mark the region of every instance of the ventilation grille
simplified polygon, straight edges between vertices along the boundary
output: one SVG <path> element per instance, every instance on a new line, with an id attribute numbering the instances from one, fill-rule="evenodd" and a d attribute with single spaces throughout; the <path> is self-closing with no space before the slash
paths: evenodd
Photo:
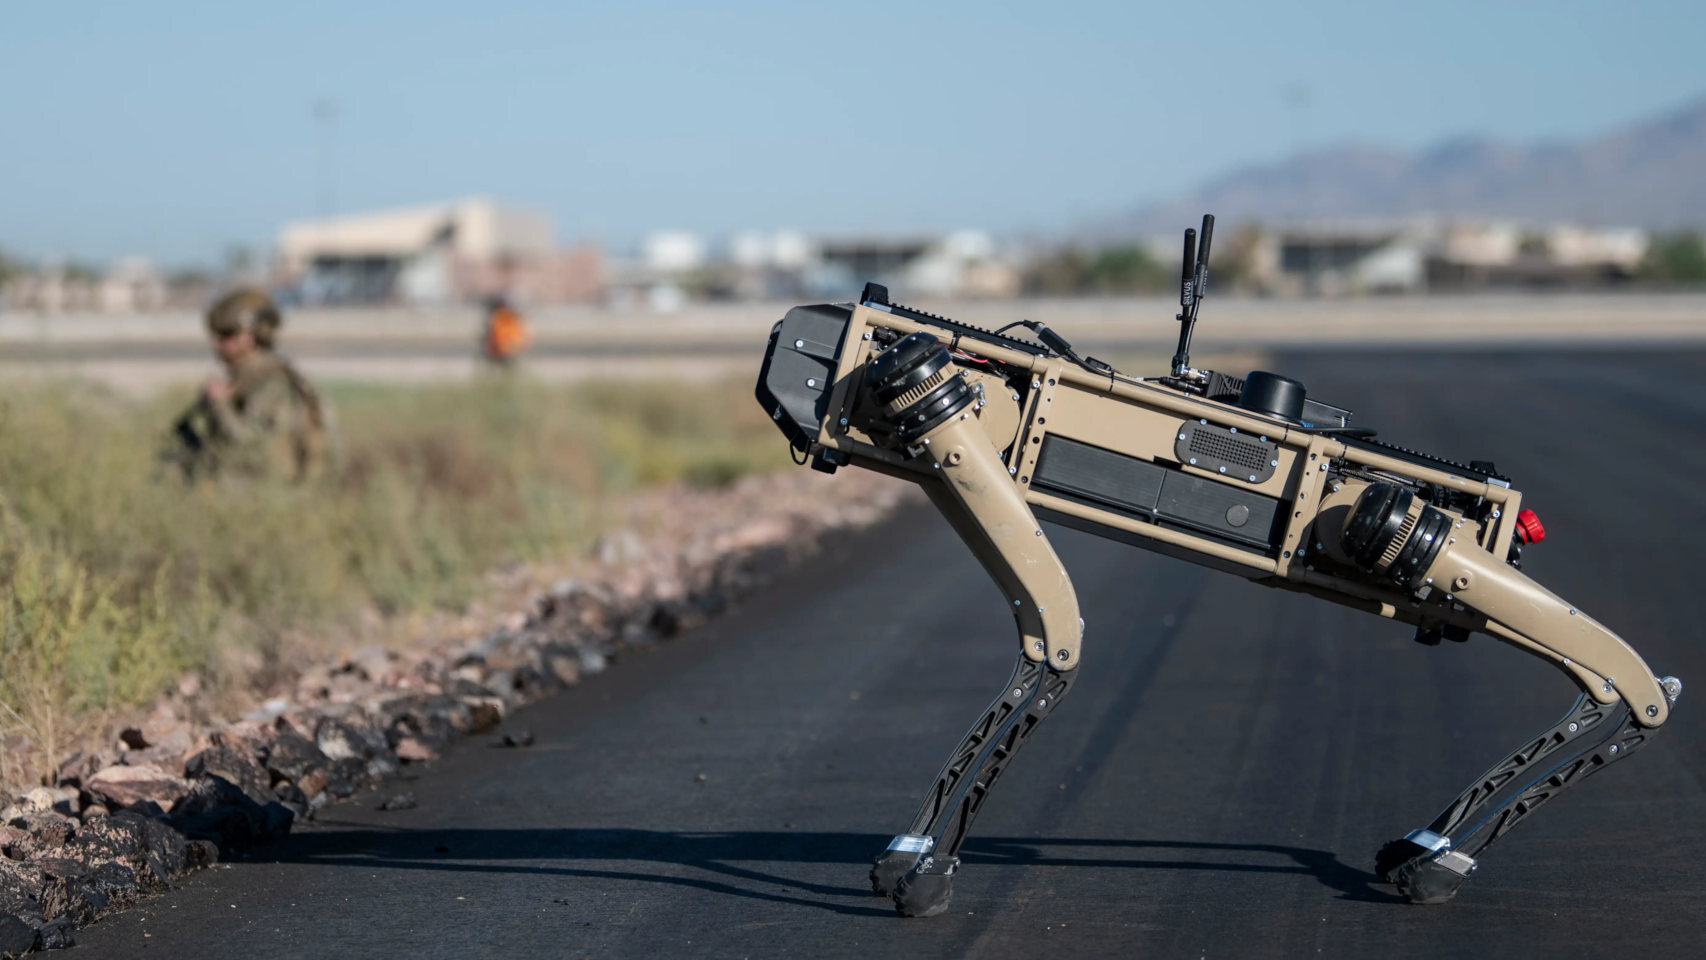
<path id="1" fill-rule="evenodd" d="M 1278 445 L 1239 433 L 1231 429 L 1188 420 L 1180 426 L 1174 454 L 1180 462 L 1248 482 L 1264 482 L 1275 473 Z"/>
<path id="2" fill-rule="evenodd" d="M 1217 459 L 1228 465 L 1236 465 L 1251 470 L 1259 469 L 1266 464 L 1265 452 L 1259 443 L 1239 440 L 1233 437 L 1199 429 L 1191 436 L 1189 447 L 1191 453 Z"/>

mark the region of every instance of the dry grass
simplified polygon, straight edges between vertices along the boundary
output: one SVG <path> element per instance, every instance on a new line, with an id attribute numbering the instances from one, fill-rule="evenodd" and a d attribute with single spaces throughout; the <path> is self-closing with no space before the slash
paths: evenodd
<path id="1" fill-rule="evenodd" d="M 786 450 L 743 383 L 702 386 L 633 383 L 550 386 L 525 380 L 495 378 L 475 383 L 411 388 L 333 385 L 329 390 L 342 438 L 343 470 L 315 486 L 233 485 L 193 489 L 157 468 L 155 456 L 173 412 L 169 399 L 139 405 L 96 390 L 66 386 L 0 389 L 0 782 L 16 787 L 42 773 L 22 766 L 6 745 L 30 741 L 36 756 L 57 756 L 109 711 L 148 702 L 186 673 L 199 675 L 212 690 L 265 689 L 307 635 L 355 624 L 365 611 L 395 617 L 433 609 L 461 610 L 478 594 L 484 573 L 503 564 L 557 557 L 581 548 L 597 532 L 603 509 L 626 492 L 671 481 L 720 485 L 744 473 L 785 464 Z"/>

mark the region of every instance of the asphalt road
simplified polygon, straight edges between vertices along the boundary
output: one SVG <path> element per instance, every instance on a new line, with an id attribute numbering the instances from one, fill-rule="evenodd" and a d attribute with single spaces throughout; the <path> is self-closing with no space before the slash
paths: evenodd
<path id="1" fill-rule="evenodd" d="M 1576 957 L 1691 955 L 1706 932 L 1706 727 L 1701 542 L 1706 536 L 1706 354 L 1313 355 L 1278 365 L 1392 440 L 1458 459 L 1494 458 L 1545 520 L 1550 538 L 1528 552 L 1526 569 L 1631 640 L 1654 668 L 1693 685 L 1653 745 L 1569 792 L 1488 852 L 1455 903 L 1428 908 L 1401 902 L 1369 872 L 1378 845 L 1423 823 L 1487 764 L 1564 713 L 1574 694 L 1562 675 L 1487 638 L 1423 648 L 1400 626 L 1065 530 L 1055 532 L 1089 621 L 1083 679 L 1007 772 L 976 825 L 947 915 L 903 920 L 866 888 L 867 860 L 905 825 L 947 750 L 1004 680 L 1016 645 L 998 594 L 940 519 L 922 509 L 841 543 L 782 586 L 718 621 L 512 719 L 539 738 L 527 751 L 469 741 L 404 785 L 420 798 L 417 810 L 378 812 L 376 795 L 333 808 L 283 845 L 191 878 L 178 890 L 82 932 L 78 954 L 103 957 L 735 957 L 739 956 Z"/>

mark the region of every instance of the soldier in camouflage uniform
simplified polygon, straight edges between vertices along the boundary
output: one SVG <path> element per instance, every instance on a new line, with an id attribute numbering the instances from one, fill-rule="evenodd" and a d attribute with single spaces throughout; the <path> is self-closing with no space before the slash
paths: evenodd
<path id="1" fill-rule="evenodd" d="M 208 312 L 206 322 L 214 351 L 226 368 L 226 376 L 208 379 L 197 400 L 174 426 L 178 442 L 172 457 L 189 477 L 272 477 L 302 482 L 325 469 L 327 428 L 325 409 L 313 386 L 273 348 L 282 319 L 278 309 L 263 291 L 245 287 L 223 296 Z"/>

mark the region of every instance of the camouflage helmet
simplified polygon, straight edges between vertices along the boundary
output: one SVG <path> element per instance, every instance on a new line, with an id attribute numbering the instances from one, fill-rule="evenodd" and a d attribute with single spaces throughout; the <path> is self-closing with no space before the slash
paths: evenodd
<path id="1" fill-rule="evenodd" d="M 250 330 L 257 344 L 265 348 L 271 348 L 282 319 L 280 312 L 269 296 L 262 290 L 252 287 L 243 287 L 232 291 L 220 298 L 207 312 L 206 322 L 209 333 L 222 337 L 235 335 L 245 329 Z"/>

